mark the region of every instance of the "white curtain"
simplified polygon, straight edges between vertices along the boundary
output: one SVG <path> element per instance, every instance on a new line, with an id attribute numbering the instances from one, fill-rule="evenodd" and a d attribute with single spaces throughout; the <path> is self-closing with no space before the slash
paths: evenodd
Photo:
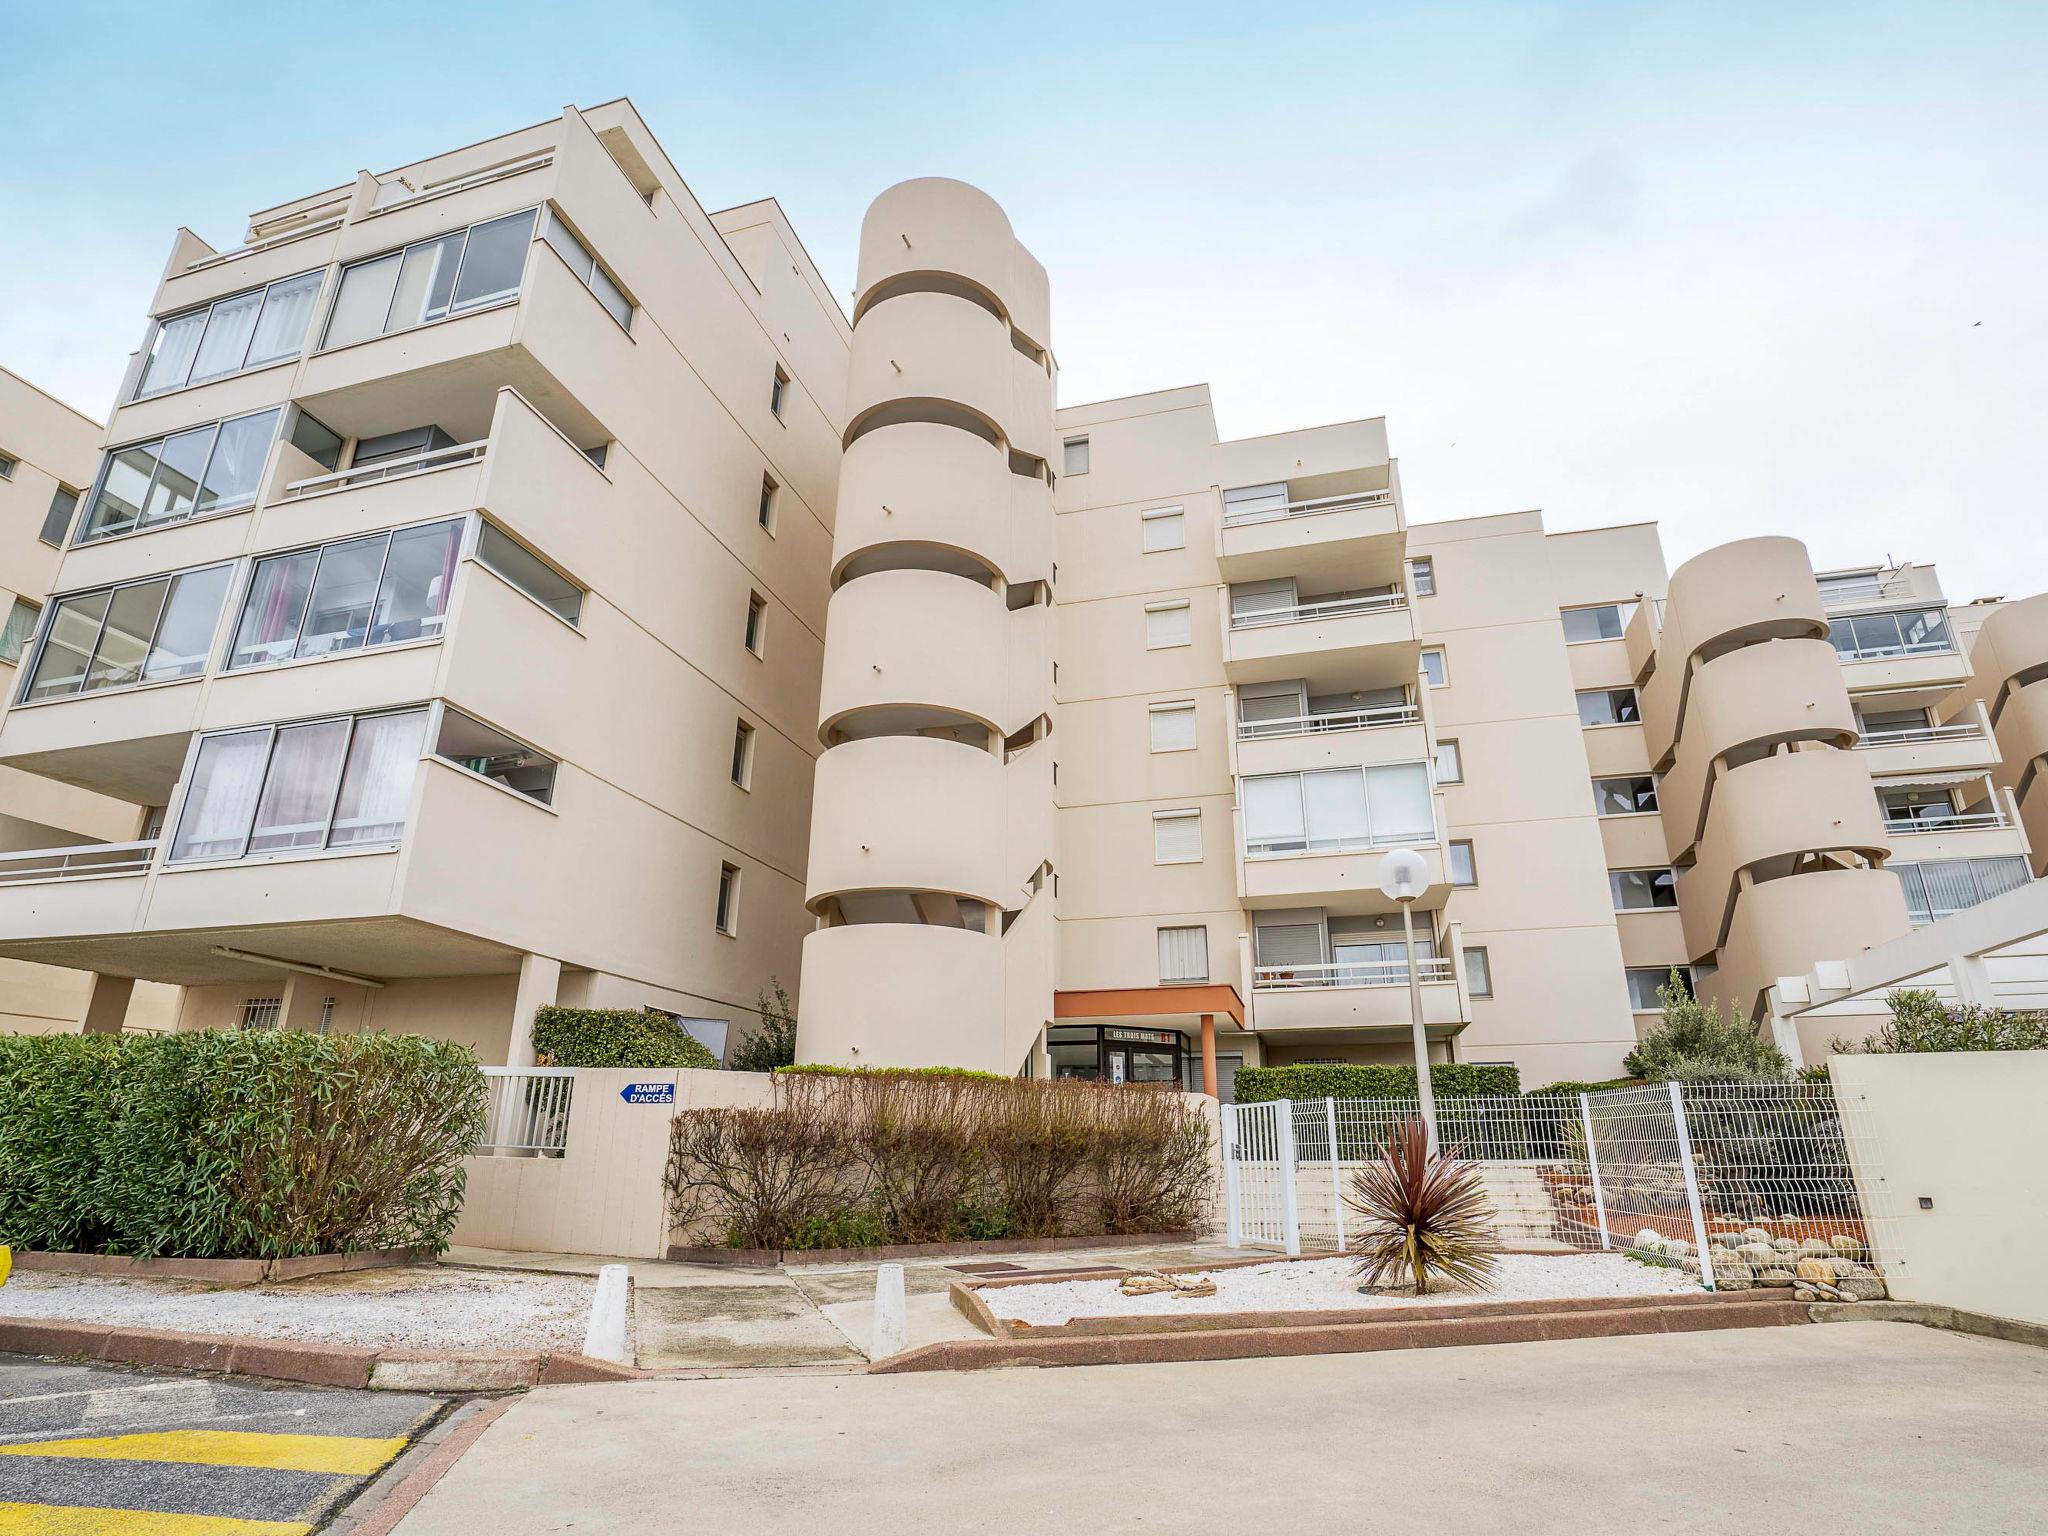
<path id="1" fill-rule="evenodd" d="M 206 737 L 201 743 L 170 856 L 172 861 L 239 857 L 252 817 L 269 748 L 270 732 L 262 730 Z"/>
<path id="2" fill-rule="evenodd" d="M 1365 769 L 1366 786 L 1371 808 L 1371 836 L 1376 843 L 1434 839 L 1435 827 L 1428 768 L 1422 764 L 1402 764 Z"/>
<path id="3" fill-rule="evenodd" d="M 138 393 L 143 395 L 179 387 L 186 382 L 206 324 L 207 313 L 203 311 L 165 322 L 159 329 Z"/>
<path id="4" fill-rule="evenodd" d="M 192 372 L 193 380 L 200 381 L 233 373 L 242 369 L 263 297 L 261 290 L 219 302 L 213 308 Z"/>
<path id="5" fill-rule="evenodd" d="M 1244 834 L 1248 852 L 1299 850 L 1304 846 L 1304 824 L 1300 776 L 1292 774 L 1247 777 L 1243 779 L 1243 806 Z"/>
<path id="6" fill-rule="evenodd" d="M 267 293 L 247 358 L 250 366 L 294 355 L 302 349 L 313 309 L 320 291 L 323 274 L 316 272 L 271 285 Z"/>
<path id="7" fill-rule="evenodd" d="M 1365 846 L 1372 840 L 1373 828 L 1368 818 L 1365 784 L 1358 769 L 1337 769 L 1304 773 L 1301 780 L 1310 849 L 1335 849 Z"/>
<path id="8" fill-rule="evenodd" d="M 1207 981 L 1208 966 L 1205 925 L 1185 927 L 1166 927 L 1158 929 L 1159 975 L 1162 982 Z"/>
<path id="9" fill-rule="evenodd" d="M 359 718 L 349 753 L 329 846 L 396 841 L 402 833 L 424 738 L 426 710 Z"/>
<path id="10" fill-rule="evenodd" d="M 334 801 L 335 780 L 348 736 L 348 720 L 339 719 L 283 728 L 278 733 L 247 848 L 251 854 L 297 848 L 319 847 L 324 842 L 328 815 Z"/>

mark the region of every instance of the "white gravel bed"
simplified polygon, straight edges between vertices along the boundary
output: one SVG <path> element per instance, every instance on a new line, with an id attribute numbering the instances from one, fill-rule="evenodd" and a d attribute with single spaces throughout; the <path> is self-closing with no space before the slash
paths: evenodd
<path id="1" fill-rule="evenodd" d="M 1507 1255 L 1501 1258 L 1493 1290 L 1433 1292 L 1425 1297 L 1361 1294 L 1351 1258 L 1291 1261 L 1206 1272 L 1218 1284 L 1215 1296 L 1195 1298 L 1166 1293 L 1129 1297 L 1120 1293 L 1118 1280 L 1078 1280 L 987 1288 L 978 1293 L 996 1316 L 1038 1326 L 1062 1324 L 1081 1317 L 1270 1311 L 1336 1311 L 1464 1301 L 1498 1302 L 1681 1293 L 1699 1290 L 1698 1282 L 1677 1269 L 1648 1266 L 1611 1253 L 1557 1256 Z"/>
<path id="2" fill-rule="evenodd" d="M 595 1282 L 587 1277 L 484 1274 L 428 1269 L 416 1271 L 369 1271 L 338 1282 L 210 1291 L 188 1282 L 94 1278 L 18 1272 L 0 1290 L 0 1316 L 62 1320 L 350 1345 L 432 1349 L 488 1348 L 506 1351 L 581 1346 Z"/>

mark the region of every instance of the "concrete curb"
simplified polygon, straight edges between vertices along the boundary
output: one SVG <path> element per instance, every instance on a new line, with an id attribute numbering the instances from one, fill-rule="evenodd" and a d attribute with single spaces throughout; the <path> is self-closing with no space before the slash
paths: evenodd
<path id="1" fill-rule="evenodd" d="M 449 1421 L 445 1433 L 430 1432 L 417 1448 L 424 1452 L 386 1489 L 374 1485 L 348 1507 L 332 1527 L 336 1536 L 388 1536 L 498 1417 L 512 1406 L 511 1398 L 474 1405 L 474 1411 L 458 1421 Z"/>
<path id="2" fill-rule="evenodd" d="M 133 1365 L 155 1369 L 241 1375 L 315 1386 L 408 1391 L 473 1392 L 520 1391 L 532 1386 L 643 1379 L 653 1373 L 568 1351 L 522 1353 L 395 1350 L 250 1337 L 134 1328 L 112 1328 L 103 1324 L 0 1317 L 0 1352 Z"/>
<path id="3" fill-rule="evenodd" d="M 1020 1254 L 1126 1248 L 1139 1249 L 1201 1240 L 1201 1233 L 1181 1232 L 914 1244 L 806 1250 L 744 1249 L 671 1244 L 666 1253 L 668 1261 L 722 1267 L 761 1268 L 932 1258 L 975 1258 Z"/>
<path id="4" fill-rule="evenodd" d="M 433 1249 L 410 1248 L 272 1259 L 222 1259 L 148 1258 L 69 1252 L 18 1250 L 13 1255 L 13 1268 L 23 1272 L 70 1274 L 112 1278 L 184 1279 L 228 1286 L 245 1286 L 326 1274 L 427 1263 L 435 1259 Z"/>

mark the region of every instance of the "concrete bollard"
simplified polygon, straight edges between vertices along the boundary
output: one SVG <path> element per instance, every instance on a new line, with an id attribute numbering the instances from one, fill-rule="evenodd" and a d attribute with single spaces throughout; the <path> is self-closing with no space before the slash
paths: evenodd
<path id="1" fill-rule="evenodd" d="M 873 1320 L 869 1356 L 871 1360 L 879 1360 L 903 1351 L 907 1342 L 907 1325 L 904 1268 L 901 1263 L 883 1263 L 877 1267 Z"/>
<path id="2" fill-rule="evenodd" d="M 600 1268 L 582 1352 L 588 1356 L 631 1366 L 634 1362 L 627 1343 L 627 1318 L 630 1287 L 628 1267 L 622 1264 L 607 1264 Z"/>

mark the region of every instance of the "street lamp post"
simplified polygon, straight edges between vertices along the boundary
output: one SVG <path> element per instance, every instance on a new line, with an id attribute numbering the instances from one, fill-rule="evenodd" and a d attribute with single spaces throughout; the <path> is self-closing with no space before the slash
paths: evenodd
<path id="1" fill-rule="evenodd" d="M 1425 1125 L 1427 1152 L 1432 1159 L 1438 1155 L 1439 1148 L 1435 1109 L 1421 999 L 1419 972 L 1413 922 L 1413 904 L 1426 890 L 1427 870 L 1422 856 L 1408 847 L 1391 848 L 1381 859 L 1378 882 L 1384 895 L 1398 903 L 1402 916 L 1408 974 L 1408 989 L 1420 1111 Z"/>

